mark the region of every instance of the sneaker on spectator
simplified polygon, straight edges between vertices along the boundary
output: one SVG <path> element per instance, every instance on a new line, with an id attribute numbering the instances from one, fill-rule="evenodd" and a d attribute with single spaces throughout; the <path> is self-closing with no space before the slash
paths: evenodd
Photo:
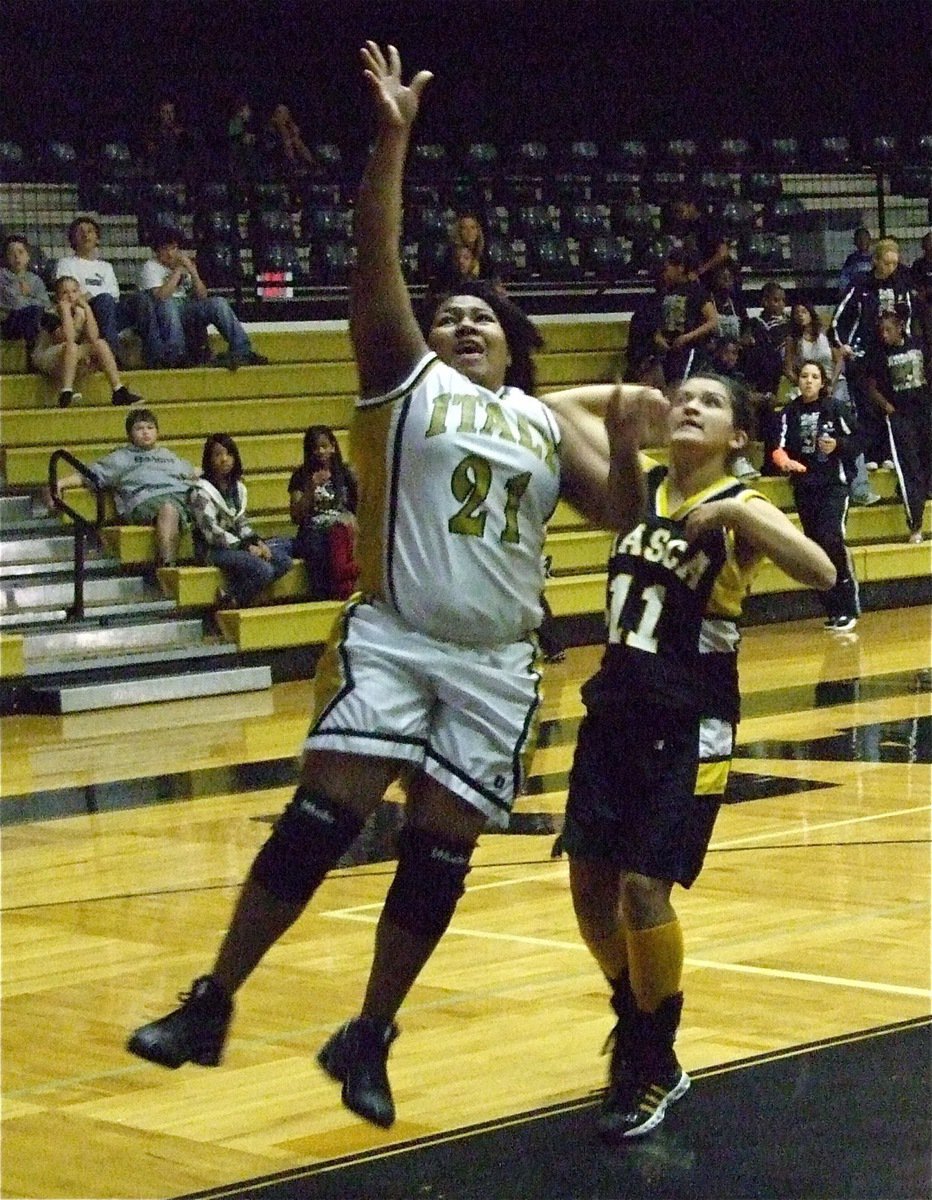
<path id="1" fill-rule="evenodd" d="M 66 408 L 70 406 L 75 398 L 75 394 L 72 389 L 62 389 L 59 393 L 57 403 L 59 408 Z"/>
<path id="2" fill-rule="evenodd" d="M 908 544 L 922 544 L 923 540 L 923 534 L 922 530 L 916 530 L 911 532 L 908 538 Z"/>
<path id="3" fill-rule="evenodd" d="M 865 462 L 865 467 L 867 471 L 876 471 L 878 468 L 878 463 L 874 460 Z"/>
<path id="4" fill-rule="evenodd" d="M 846 632 L 854 629 L 857 623 L 857 616 L 850 615 L 841 615 L 830 619 L 825 622 L 825 628 L 834 632 Z"/>
<path id="5" fill-rule="evenodd" d="M 880 495 L 872 492 L 868 492 L 864 494 L 851 495 L 851 505 L 862 507 L 870 507 L 880 502 L 882 498 Z"/>
<path id="6" fill-rule="evenodd" d="M 884 469 L 888 469 L 890 470 L 895 469 L 895 465 L 893 461 L 889 459 L 884 459 L 881 465 Z"/>

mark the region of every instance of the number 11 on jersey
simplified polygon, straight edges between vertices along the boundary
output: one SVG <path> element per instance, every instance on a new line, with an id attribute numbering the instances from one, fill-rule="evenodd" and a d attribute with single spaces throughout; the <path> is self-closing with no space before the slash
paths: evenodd
<path id="1" fill-rule="evenodd" d="M 611 581 L 608 620 L 608 642 L 613 643 L 623 642 L 630 647 L 655 654 L 658 648 L 657 639 L 653 636 L 661 615 L 667 588 L 659 584 L 650 584 L 638 594 L 631 595 L 632 575 L 620 574 Z M 627 607 L 630 616 L 636 616 L 636 607 L 641 610 L 636 622 L 629 622 L 633 627 L 629 629 L 622 627 L 622 615 Z"/>

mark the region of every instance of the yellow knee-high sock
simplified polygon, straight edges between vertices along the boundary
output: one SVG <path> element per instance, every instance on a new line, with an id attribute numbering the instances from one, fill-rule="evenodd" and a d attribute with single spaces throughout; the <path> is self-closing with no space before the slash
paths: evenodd
<path id="1" fill-rule="evenodd" d="M 626 935 L 630 981 L 639 1009 L 644 1012 L 654 1012 L 666 998 L 680 991 L 684 953 L 682 931 L 678 919 L 668 923 L 643 930 L 628 930 Z"/>

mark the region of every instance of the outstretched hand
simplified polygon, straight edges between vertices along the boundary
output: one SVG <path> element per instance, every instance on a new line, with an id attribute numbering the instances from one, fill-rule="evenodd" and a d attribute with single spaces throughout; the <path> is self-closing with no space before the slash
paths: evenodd
<path id="1" fill-rule="evenodd" d="M 392 45 L 387 45 L 385 54 L 375 41 L 368 40 L 360 52 L 364 67 L 364 74 L 370 85 L 380 121 L 387 126 L 405 130 L 412 126 L 417 115 L 423 90 L 433 77 L 430 71 L 422 70 L 413 77 L 408 85 L 403 84 L 399 51 Z"/>

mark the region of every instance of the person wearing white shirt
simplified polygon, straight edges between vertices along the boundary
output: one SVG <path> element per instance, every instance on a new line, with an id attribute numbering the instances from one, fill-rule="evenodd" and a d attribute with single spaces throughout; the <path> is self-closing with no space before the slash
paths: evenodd
<path id="1" fill-rule="evenodd" d="M 145 341 L 145 358 L 148 366 L 157 367 L 195 365 L 208 362 L 207 329 L 212 323 L 228 345 L 228 352 L 213 359 L 214 364 L 236 368 L 242 365 L 263 365 L 269 360 L 255 352 L 243 327 L 225 298 L 211 294 L 199 274 L 194 258 L 183 249 L 183 235 L 176 229 L 160 228 L 153 235 L 153 257 L 142 264 L 139 274 L 139 290 L 151 299 L 152 315 Z"/>
<path id="2" fill-rule="evenodd" d="M 75 254 L 60 258 L 56 263 L 55 278 L 70 277 L 78 280 L 83 294 L 87 295 L 101 334 L 119 363 L 120 357 L 119 332 L 136 324 L 142 334 L 146 323 L 141 311 L 121 298 L 119 285 L 112 264 L 98 256 L 100 240 L 100 226 L 91 216 L 81 215 L 74 219 L 68 229 L 68 240 Z"/>

